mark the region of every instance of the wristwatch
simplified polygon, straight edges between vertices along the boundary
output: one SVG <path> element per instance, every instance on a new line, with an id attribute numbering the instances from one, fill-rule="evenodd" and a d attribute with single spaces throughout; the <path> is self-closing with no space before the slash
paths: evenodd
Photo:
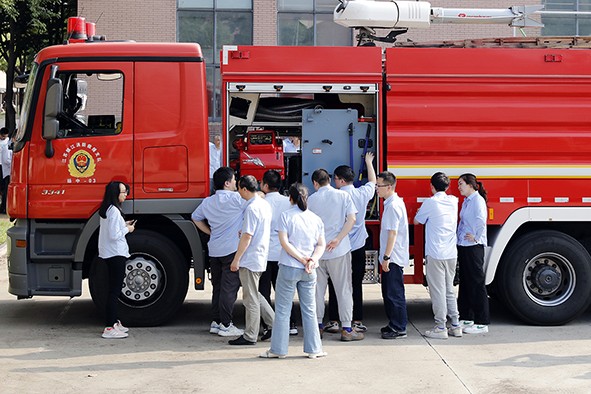
<path id="1" fill-rule="evenodd" d="M 384 255 L 383 258 L 384 261 L 389 261 L 390 260 L 390 256 Z"/>

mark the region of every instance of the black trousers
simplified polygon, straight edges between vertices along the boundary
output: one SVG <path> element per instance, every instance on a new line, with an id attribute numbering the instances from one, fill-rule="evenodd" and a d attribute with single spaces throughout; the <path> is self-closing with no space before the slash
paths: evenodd
<path id="1" fill-rule="evenodd" d="M 365 271 L 365 246 L 351 252 L 352 276 L 353 304 L 353 321 L 363 321 L 363 299 L 362 284 Z M 333 284 L 329 277 L 329 321 L 339 321 L 338 304 Z"/>
<path id="2" fill-rule="evenodd" d="M 231 271 L 230 267 L 236 253 L 233 253 L 229 255 L 221 257 L 210 257 L 211 273 L 211 277 L 213 289 L 212 300 L 212 309 L 213 321 L 220 322 L 227 327 L 232 323 L 234 305 L 237 298 L 237 294 L 241 284 L 238 271 Z"/>
<path id="3" fill-rule="evenodd" d="M 10 175 L 9 175 L 5 177 L 4 177 L 1 182 L 2 192 L 2 198 L 0 210 L 1 213 L 6 213 L 7 211 L 7 195 L 8 187 L 10 183 Z"/>
<path id="4" fill-rule="evenodd" d="M 108 289 L 109 287 L 106 305 L 106 327 L 112 327 L 118 320 L 117 315 L 117 311 L 119 295 L 121 292 L 123 282 L 125 274 L 125 266 L 127 258 L 123 256 L 116 256 L 103 260 L 107 263 L 109 282 Z"/>
<path id="5" fill-rule="evenodd" d="M 268 261 L 266 270 L 261 276 L 259 282 L 259 291 L 264 297 L 270 305 L 273 305 L 271 301 L 271 288 L 275 289 L 278 272 L 278 261 Z M 291 314 L 290 319 L 290 325 L 295 325 L 296 323 L 297 312 L 295 307 L 296 306 L 292 304 Z"/>
<path id="6" fill-rule="evenodd" d="M 482 325 L 488 325 L 490 321 L 489 301 L 485 284 L 485 273 L 483 268 L 484 262 L 484 245 L 475 245 L 470 247 L 458 246 L 459 279 L 460 278 L 458 301 L 458 307 L 461 320 L 474 320 L 475 324 Z"/>

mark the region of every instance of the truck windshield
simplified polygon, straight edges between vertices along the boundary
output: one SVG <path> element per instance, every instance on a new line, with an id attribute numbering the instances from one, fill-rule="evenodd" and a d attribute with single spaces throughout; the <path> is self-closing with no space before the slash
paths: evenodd
<path id="1" fill-rule="evenodd" d="M 18 132 L 15 137 L 15 141 L 20 141 L 24 137 L 27 125 L 27 122 L 33 96 L 34 86 L 35 81 L 38 68 L 38 64 L 34 63 L 31 71 L 29 77 L 27 85 L 25 89 L 25 94 L 21 109 L 20 117 L 20 121 L 18 129 Z"/>

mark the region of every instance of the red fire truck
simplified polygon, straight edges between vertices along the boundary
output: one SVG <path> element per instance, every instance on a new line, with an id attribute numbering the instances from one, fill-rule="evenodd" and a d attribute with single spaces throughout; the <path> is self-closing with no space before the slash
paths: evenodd
<path id="1" fill-rule="evenodd" d="M 398 178 L 397 192 L 404 200 L 411 219 L 429 192 L 429 177 L 440 170 L 454 179 L 468 171 L 479 176 L 489 193 L 487 285 L 519 317 L 532 324 L 562 324 L 579 316 L 591 303 L 591 181 L 591 62 L 590 39 L 580 38 L 516 38 L 421 44 L 405 43 L 383 50 L 376 47 L 281 47 L 225 46 L 222 52 L 223 147 L 225 164 L 234 166 L 243 174 L 279 169 L 288 184 L 297 180 L 311 186 L 310 175 L 319 166 L 331 171 L 340 164 L 351 164 L 363 182 L 362 156 L 367 149 L 375 151 L 377 169 L 392 171 Z M 138 220 L 137 230 L 128 237 L 131 254 L 121 295 L 121 315 L 129 325 L 160 325 L 178 311 L 186 295 L 192 266 L 195 289 L 203 289 L 206 260 L 199 235 L 189 215 L 209 192 L 206 84 L 203 60 L 199 45 L 90 41 L 81 34 L 72 38 L 85 42 L 47 48 L 38 53 L 27 87 L 20 126 L 15 137 L 8 212 L 17 221 L 9 233 L 9 291 L 20 299 L 43 295 L 80 296 L 83 278 L 88 278 L 93 300 L 101 310 L 105 302 L 105 268 L 97 257 L 98 210 L 106 182 L 120 180 L 131 185 L 129 199 L 122 205 L 127 216 Z M 411 226 L 411 253 L 414 263 L 405 283 L 423 283 L 423 227 Z M 368 247 L 378 250 L 380 204 L 374 200 L 367 209 Z M 299 151 L 284 152 L 281 141 L 296 136 L 301 142 Z M 356 2 L 348 1 L 335 9 L 335 20 Z M 365 45 L 375 37 L 370 26 L 362 32 Z M 523 26 L 523 12 L 515 20 Z M 449 193 L 460 195 L 453 186 Z M 440 15 L 432 9 L 430 18 Z"/>

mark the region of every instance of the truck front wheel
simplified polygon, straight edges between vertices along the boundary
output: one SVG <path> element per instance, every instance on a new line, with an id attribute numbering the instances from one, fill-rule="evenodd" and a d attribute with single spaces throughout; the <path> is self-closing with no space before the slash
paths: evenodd
<path id="1" fill-rule="evenodd" d="M 548 230 L 543 230 L 530 233 L 517 240 L 504 254 L 500 265 L 498 289 L 502 300 L 518 317 L 531 324 L 542 325 L 558 325 L 566 323 L 574 319 L 585 311 L 591 302 L 591 257 L 585 248 L 575 239 L 564 233 Z"/>
<path id="2" fill-rule="evenodd" d="M 179 310 L 186 296 L 188 285 L 188 266 L 182 253 L 169 239 L 155 232 L 143 230 L 137 230 L 128 236 L 129 251 L 131 255 L 126 264 L 125 275 L 119 300 L 118 315 L 123 324 L 133 326 L 153 326 L 161 324 L 173 317 Z M 108 273 L 106 263 L 97 257 L 91 267 L 89 278 L 89 285 L 92 298 L 97 307 L 101 312 L 105 312 L 108 287 Z"/>

